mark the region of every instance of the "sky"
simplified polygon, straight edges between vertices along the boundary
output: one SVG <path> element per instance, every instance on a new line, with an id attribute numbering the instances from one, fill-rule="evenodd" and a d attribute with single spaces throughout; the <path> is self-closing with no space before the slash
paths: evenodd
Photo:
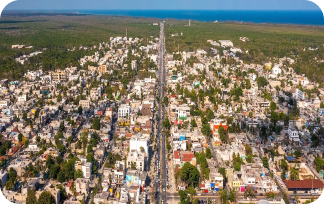
<path id="1" fill-rule="evenodd" d="M 107 10 L 180 10 L 320 10 L 318 6 L 312 2 L 305 0 L 18 0 L 6 6 L 5 10 L 90 10 L 94 9 Z"/>

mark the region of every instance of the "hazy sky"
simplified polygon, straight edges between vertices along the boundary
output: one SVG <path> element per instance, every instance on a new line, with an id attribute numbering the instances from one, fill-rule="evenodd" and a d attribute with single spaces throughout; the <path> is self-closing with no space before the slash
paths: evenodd
<path id="1" fill-rule="evenodd" d="M 160 10 L 174 9 L 209 10 L 319 10 L 319 7 L 315 4 L 306 0 L 18 0 L 9 4 L 4 10 L 80 10 L 101 9 L 106 10 L 129 9 L 162 9 Z"/>

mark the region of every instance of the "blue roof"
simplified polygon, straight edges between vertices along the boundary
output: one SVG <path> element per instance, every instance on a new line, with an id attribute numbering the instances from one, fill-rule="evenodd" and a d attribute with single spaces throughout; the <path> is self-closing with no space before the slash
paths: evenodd
<path id="1" fill-rule="evenodd" d="M 295 157 L 287 156 L 286 157 L 288 161 L 293 161 L 297 159 Z"/>

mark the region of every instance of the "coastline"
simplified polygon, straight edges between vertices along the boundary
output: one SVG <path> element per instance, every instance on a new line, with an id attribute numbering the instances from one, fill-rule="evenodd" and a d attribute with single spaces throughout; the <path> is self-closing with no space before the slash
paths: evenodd
<path id="1" fill-rule="evenodd" d="M 253 24 L 262 25 L 282 25 L 305 26 L 324 26 L 324 20 L 321 10 L 300 10 L 296 11 L 292 10 L 286 10 L 282 11 L 278 10 L 266 10 L 262 11 L 250 10 L 237 10 L 239 11 L 231 10 L 51 10 L 34 10 L 36 11 L 28 10 L 18 11 L 5 10 L 2 16 L 23 15 L 31 16 L 36 15 L 55 15 L 78 16 L 85 16 L 89 15 L 96 16 L 102 16 L 121 17 L 157 19 L 168 20 L 188 20 L 212 23 L 217 20 L 217 23 Z"/>

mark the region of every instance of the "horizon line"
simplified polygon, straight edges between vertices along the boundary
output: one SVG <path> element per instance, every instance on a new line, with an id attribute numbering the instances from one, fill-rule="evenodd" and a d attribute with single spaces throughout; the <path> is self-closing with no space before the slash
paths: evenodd
<path id="1" fill-rule="evenodd" d="M 78 11 L 87 11 L 91 10 L 96 11 L 168 11 L 172 10 L 177 11 L 321 11 L 321 9 L 5 9 L 2 11 L 71 11 L 69 12 Z"/>

